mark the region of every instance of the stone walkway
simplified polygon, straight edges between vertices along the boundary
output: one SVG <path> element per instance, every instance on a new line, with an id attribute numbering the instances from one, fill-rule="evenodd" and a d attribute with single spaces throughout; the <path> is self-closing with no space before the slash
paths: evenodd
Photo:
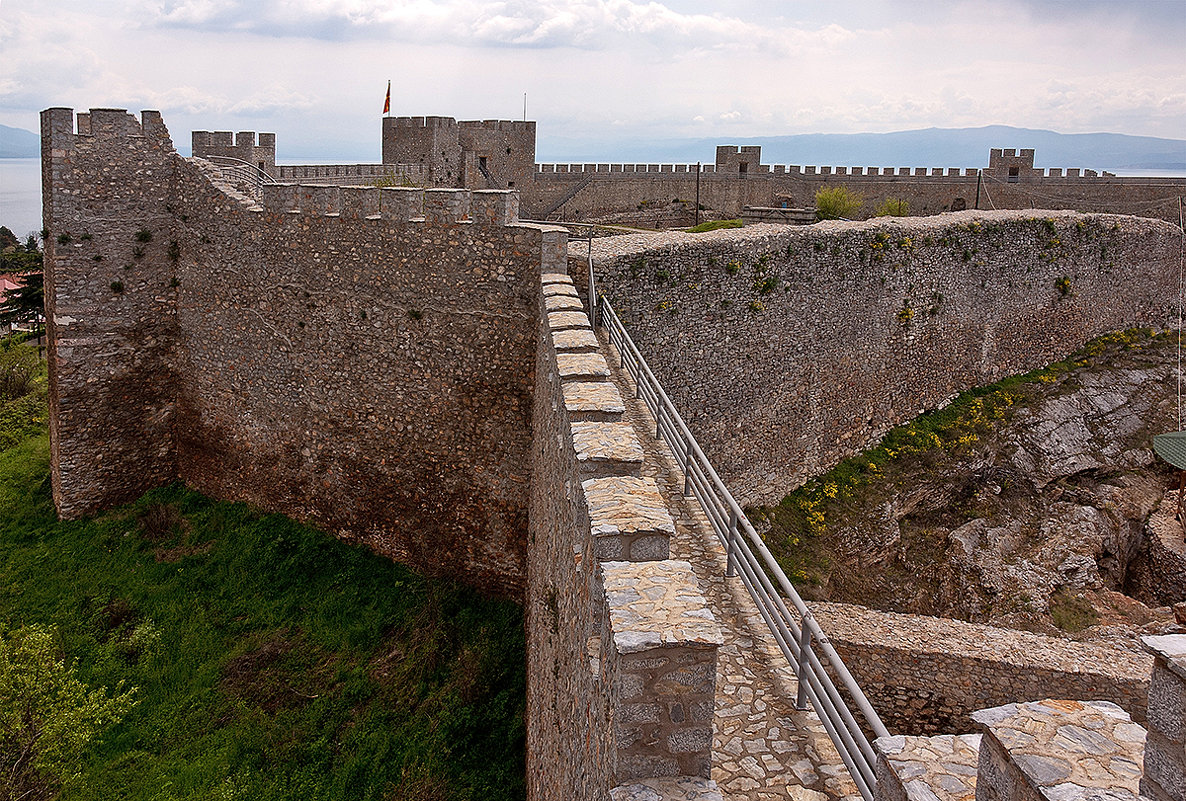
<path id="1" fill-rule="evenodd" d="M 670 540 L 671 559 L 689 560 L 724 634 L 724 645 L 719 649 L 712 775 L 726 799 L 733 801 L 768 801 L 792 798 L 801 801 L 822 801 L 826 798 L 861 800 L 853 782 L 815 712 L 795 711 L 796 680 L 740 579 L 725 577 L 726 555 L 697 501 L 682 496 L 683 476 L 667 444 L 655 438 L 655 421 L 642 400 L 635 398 L 632 379 L 619 367 L 616 351 L 604 343 L 613 380 L 626 400 L 625 420 L 633 425 L 645 452 L 641 475 L 655 480 L 676 523 L 676 536 Z"/>

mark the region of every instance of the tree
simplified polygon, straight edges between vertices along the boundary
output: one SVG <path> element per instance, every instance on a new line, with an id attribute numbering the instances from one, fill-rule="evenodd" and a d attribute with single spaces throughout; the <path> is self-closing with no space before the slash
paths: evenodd
<path id="1" fill-rule="evenodd" d="M 850 190 L 845 186 L 839 185 L 832 187 L 821 187 L 815 194 L 816 214 L 818 220 L 849 218 L 864 205 L 862 196 Z"/>
<path id="2" fill-rule="evenodd" d="M 82 756 L 86 747 L 101 731 L 119 721 L 135 704 L 131 690 L 108 696 L 105 688 L 92 689 L 78 679 L 72 666 L 58 656 L 54 630 L 43 626 L 30 626 L 10 630 L 0 627 L 0 797 L 7 801 L 38 801 L 55 797 L 58 788 L 79 780 Z"/>
<path id="3" fill-rule="evenodd" d="M 43 255 L 34 237 L 30 236 L 22 246 L 8 228 L 0 226 L 0 274 L 11 274 L 19 276 L 18 287 L 10 291 L 0 304 L 0 324 L 29 323 L 40 323 L 44 312 Z"/>

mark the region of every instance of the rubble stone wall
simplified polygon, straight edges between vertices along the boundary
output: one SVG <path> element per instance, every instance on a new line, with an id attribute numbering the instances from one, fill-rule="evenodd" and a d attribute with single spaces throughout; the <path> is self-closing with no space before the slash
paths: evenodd
<path id="1" fill-rule="evenodd" d="M 1139 218 L 1032 211 L 951 214 L 798 227 L 763 225 L 698 234 L 669 232 L 594 239 L 592 246 L 598 290 L 610 298 L 654 371 L 736 496 L 745 503 L 776 502 L 800 483 L 876 442 L 888 429 L 951 400 L 958 392 L 1056 361 L 1100 333 L 1137 326 L 1161 327 L 1173 322 L 1180 233 L 1165 222 Z M 570 261 L 576 281 L 584 282 L 585 243 L 574 243 Z"/>
<path id="2" fill-rule="evenodd" d="M 512 193 L 474 193 L 479 222 L 469 222 L 470 194 L 466 189 L 425 204 L 423 191 L 270 186 L 263 207 L 212 180 L 197 164 L 176 156 L 159 115 L 146 111 L 142 124 L 124 112 L 96 110 L 80 116 L 78 133 L 68 108 L 45 112 L 46 225 L 52 230 L 48 266 L 55 497 L 62 515 L 76 516 L 136 497 L 146 489 L 178 478 L 214 497 L 245 501 L 316 525 L 431 573 L 457 576 L 495 592 L 520 594 L 524 587 L 532 410 L 541 260 L 564 249 L 555 231 L 505 221 L 513 217 Z M 384 211 L 381 196 L 397 201 Z"/>
<path id="3" fill-rule="evenodd" d="M 49 342 L 51 464 L 55 502 L 62 516 L 76 517 L 134 499 L 152 487 L 172 480 L 177 475 L 177 456 L 172 434 L 175 425 L 176 265 L 168 256 L 176 235 L 176 218 L 169 212 L 177 163 L 170 137 L 158 113 L 145 111 L 140 120 L 122 110 L 98 109 L 79 115 L 77 132 L 73 110 L 55 107 L 42 113 L 43 183 L 43 218 L 46 229 L 45 279 Z"/>
<path id="4" fill-rule="evenodd" d="M 916 735 L 974 731 L 971 713 L 984 708 L 1045 698 L 1109 701 L 1120 706 L 1137 721 L 1144 721 L 1153 660 L 1150 655 L 1099 642 L 1081 643 L 1019 631 L 926 616 L 889 613 L 846 604 L 811 603 L 812 611 L 887 727 L 894 733 Z"/>

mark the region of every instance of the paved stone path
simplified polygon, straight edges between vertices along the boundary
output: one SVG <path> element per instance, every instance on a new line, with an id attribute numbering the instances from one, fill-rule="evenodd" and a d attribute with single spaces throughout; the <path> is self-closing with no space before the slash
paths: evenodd
<path id="1" fill-rule="evenodd" d="M 724 643 L 718 652 L 718 675 L 714 729 L 712 778 L 729 801 L 768 801 L 791 798 L 801 801 L 848 798 L 861 801 L 854 784 L 815 712 L 794 710 L 797 682 L 740 579 L 725 577 L 726 555 L 697 501 L 682 496 L 683 476 L 667 444 L 655 439 L 655 422 L 643 400 L 635 398 L 632 380 L 619 366 L 615 349 L 603 343 L 613 378 L 627 404 L 624 419 L 633 425 L 644 450 L 643 476 L 655 480 L 675 522 L 676 536 L 670 540 L 671 559 L 689 560 L 701 586 L 701 590 L 723 630 Z"/>

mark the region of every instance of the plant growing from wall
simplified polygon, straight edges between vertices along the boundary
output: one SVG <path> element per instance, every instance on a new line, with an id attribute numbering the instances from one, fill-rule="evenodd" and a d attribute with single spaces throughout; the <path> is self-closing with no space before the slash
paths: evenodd
<path id="1" fill-rule="evenodd" d="M 907 299 L 897 313 L 897 317 L 900 322 L 908 326 L 914 318 L 915 313 L 913 307 Z"/>
<path id="2" fill-rule="evenodd" d="M 1062 275 L 1055 280 L 1055 289 L 1059 292 L 1060 296 L 1065 297 L 1071 294 L 1071 281 L 1069 277 L 1065 275 Z"/>
<path id="3" fill-rule="evenodd" d="M 763 276 L 759 275 L 755 276 L 753 287 L 754 291 L 762 295 L 767 295 L 775 291 L 781 284 L 781 280 L 777 274 Z"/>
<path id="4" fill-rule="evenodd" d="M 118 294 L 124 292 L 124 285 L 122 281 L 116 280 L 110 283 L 110 287 L 111 291 Z"/>
<path id="5" fill-rule="evenodd" d="M 821 187 L 815 194 L 816 215 L 819 220 L 848 218 L 857 212 L 864 204 L 862 196 L 842 185 L 831 187 Z"/>
<path id="6" fill-rule="evenodd" d="M 890 197 L 888 197 L 877 207 L 874 216 L 879 217 L 889 216 L 898 217 L 909 216 L 909 204 L 906 200 Z"/>
<path id="7" fill-rule="evenodd" d="M 754 300 L 749 303 L 748 307 L 750 312 L 755 313 L 760 313 L 765 311 L 765 305 L 762 301 L 758 300 Z"/>
<path id="8" fill-rule="evenodd" d="M 147 243 L 152 241 L 153 237 L 152 231 L 145 227 L 140 229 L 135 236 L 135 240 L 140 243 Z"/>
<path id="9" fill-rule="evenodd" d="M 731 260 L 725 265 L 725 270 L 728 275 L 733 276 L 737 274 L 741 269 L 741 264 L 739 260 Z"/>

